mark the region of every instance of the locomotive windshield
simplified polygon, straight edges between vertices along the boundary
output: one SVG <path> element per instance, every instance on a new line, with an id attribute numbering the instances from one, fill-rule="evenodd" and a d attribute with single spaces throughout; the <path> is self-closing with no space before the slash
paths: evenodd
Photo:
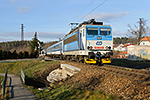
<path id="1" fill-rule="evenodd" d="M 111 33 L 110 29 L 106 28 L 101 28 L 100 31 L 100 35 L 111 35 Z"/>
<path id="2" fill-rule="evenodd" d="M 87 28 L 87 35 L 98 35 L 98 28 Z"/>

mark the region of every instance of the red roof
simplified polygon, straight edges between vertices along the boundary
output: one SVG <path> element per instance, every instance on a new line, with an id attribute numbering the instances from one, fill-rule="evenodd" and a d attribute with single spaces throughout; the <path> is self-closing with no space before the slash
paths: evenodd
<path id="1" fill-rule="evenodd" d="M 113 44 L 113 46 L 114 48 L 119 46 L 121 44 Z"/>
<path id="2" fill-rule="evenodd" d="M 127 54 L 127 51 L 122 51 L 124 52 L 120 52 L 119 55 Z"/>
<path id="3" fill-rule="evenodd" d="M 123 46 L 124 47 L 130 46 L 135 44 L 128 44 Z"/>
<path id="4" fill-rule="evenodd" d="M 140 40 L 143 41 L 149 41 L 150 43 L 150 36 L 147 36 L 142 39 Z"/>

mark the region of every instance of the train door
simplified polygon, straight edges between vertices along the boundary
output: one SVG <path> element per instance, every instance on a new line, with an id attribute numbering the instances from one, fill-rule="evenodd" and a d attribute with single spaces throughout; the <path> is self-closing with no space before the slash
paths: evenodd
<path id="1" fill-rule="evenodd" d="M 83 50 L 83 46 L 81 45 L 83 45 L 82 40 L 82 29 L 80 29 L 79 32 L 79 50 Z"/>
<path id="2" fill-rule="evenodd" d="M 82 50 L 85 50 L 86 46 L 86 32 L 84 27 L 82 30 L 82 39 L 81 37 L 82 45 Z"/>

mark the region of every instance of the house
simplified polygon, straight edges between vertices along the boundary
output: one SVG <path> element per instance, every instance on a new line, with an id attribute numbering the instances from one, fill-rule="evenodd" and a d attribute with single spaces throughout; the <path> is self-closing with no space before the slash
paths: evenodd
<path id="1" fill-rule="evenodd" d="M 127 43 L 129 44 L 125 44 L 122 48 L 122 51 L 127 51 L 127 47 L 129 46 L 133 46 L 135 44 L 133 44 Z"/>
<path id="2" fill-rule="evenodd" d="M 147 37 L 142 38 L 138 44 L 139 45 L 150 45 L 150 36 L 145 36 Z"/>
<path id="3" fill-rule="evenodd" d="M 133 44 L 129 43 L 124 45 L 122 44 L 114 45 L 113 48 L 114 46 L 114 51 L 119 51 L 119 53 L 115 52 L 114 53 L 113 58 L 123 58 L 127 59 L 127 47 L 135 45 Z"/>
<path id="4" fill-rule="evenodd" d="M 127 58 L 128 56 L 127 55 L 127 51 L 123 51 L 119 53 L 117 57 L 118 58 Z"/>
<path id="5" fill-rule="evenodd" d="M 117 51 L 122 51 L 122 47 L 125 45 L 121 44 L 114 44 L 113 47 L 114 50 Z"/>

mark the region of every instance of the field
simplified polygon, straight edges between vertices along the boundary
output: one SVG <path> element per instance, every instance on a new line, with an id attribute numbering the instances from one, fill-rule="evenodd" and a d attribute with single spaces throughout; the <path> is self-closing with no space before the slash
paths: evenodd
<path id="1" fill-rule="evenodd" d="M 109 94 L 106 95 L 103 91 L 99 90 L 96 90 L 88 88 L 84 82 L 73 82 L 72 79 L 77 78 L 78 75 L 76 75 L 72 77 L 67 78 L 67 80 L 63 82 L 58 82 L 54 84 L 49 84 L 51 83 L 47 82 L 46 78 L 51 71 L 55 69 L 60 67 L 60 62 L 54 61 L 49 61 L 43 62 L 39 60 L 35 60 L 33 61 L 28 61 L 14 62 L 4 63 L 0 63 L 0 73 L 5 73 L 6 68 L 8 68 L 8 74 L 15 74 L 19 76 L 20 76 L 20 69 L 22 68 L 26 76 L 26 84 L 25 86 L 29 88 L 36 96 L 42 100 L 50 99 L 51 100 L 57 99 L 58 100 L 68 100 L 72 99 L 85 100 L 100 100 L 98 99 L 105 100 L 121 100 L 122 98 L 115 95 L 114 96 Z M 38 90 L 39 87 L 47 87 L 47 89 L 42 91 Z M 91 86 L 90 83 L 89 86 Z M 86 78 L 85 79 L 86 81 Z"/>

